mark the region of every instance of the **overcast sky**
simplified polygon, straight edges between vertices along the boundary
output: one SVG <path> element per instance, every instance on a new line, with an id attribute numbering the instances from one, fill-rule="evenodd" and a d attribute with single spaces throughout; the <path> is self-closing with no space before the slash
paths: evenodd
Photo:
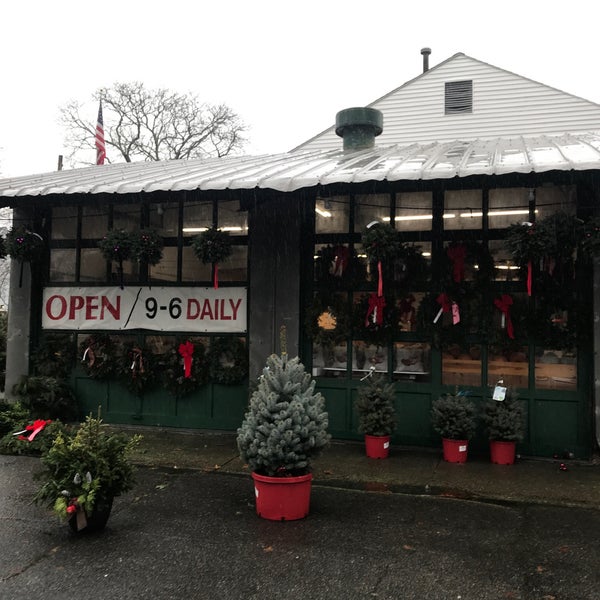
<path id="1" fill-rule="evenodd" d="M 591 0 L 505 0 L 501 2 L 446 0 L 304 0 L 300 2 L 261 0 L 106 0 L 94 3 L 83 0 L 6 0 L 0 4 L 0 53 L 2 85 L 0 95 L 0 178 L 55 170 L 59 154 L 68 154 L 58 122 L 58 108 L 73 98 L 86 103 L 96 89 L 120 82 L 142 81 L 148 87 L 195 93 L 203 102 L 228 104 L 249 127 L 247 154 L 283 153 L 333 124 L 337 110 L 369 103 L 422 73 L 421 47 L 431 47 L 430 67 L 459 52 L 600 104 L 600 50 L 598 20 L 600 6 Z M 97 107 L 89 103 L 89 120 L 95 124 Z"/>

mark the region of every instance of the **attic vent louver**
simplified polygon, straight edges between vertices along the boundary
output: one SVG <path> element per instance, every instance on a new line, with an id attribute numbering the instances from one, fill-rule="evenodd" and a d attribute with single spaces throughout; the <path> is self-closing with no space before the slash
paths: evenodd
<path id="1" fill-rule="evenodd" d="M 467 80 L 463 81 L 445 82 L 445 114 L 449 114 L 472 113 L 473 109 L 472 84 L 472 80 Z"/>

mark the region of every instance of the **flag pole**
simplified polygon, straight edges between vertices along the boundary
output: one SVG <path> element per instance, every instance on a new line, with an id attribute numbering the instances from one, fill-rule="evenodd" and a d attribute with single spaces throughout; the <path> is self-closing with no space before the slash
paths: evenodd
<path id="1" fill-rule="evenodd" d="M 106 155 L 103 121 L 102 106 L 102 101 L 100 97 L 98 114 L 95 135 L 96 157 L 96 165 L 103 165 L 105 161 Z"/>

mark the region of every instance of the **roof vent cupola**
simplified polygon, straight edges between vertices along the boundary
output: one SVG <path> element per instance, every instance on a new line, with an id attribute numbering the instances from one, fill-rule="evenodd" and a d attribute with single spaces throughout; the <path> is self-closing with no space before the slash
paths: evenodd
<path id="1" fill-rule="evenodd" d="M 423 73 L 427 72 L 429 69 L 429 56 L 431 53 L 431 49 L 427 47 L 425 47 L 421 49 L 421 54 L 423 57 Z"/>
<path id="2" fill-rule="evenodd" d="M 374 138 L 382 133 L 383 127 L 383 114 L 378 110 L 372 108 L 362 107 L 354 107 L 342 110 L 337 113 L 335 129 L 337 135 L 343 138 L 343 147 L 344 151 L 351 151 L 372 148 L 375 144 Z"/>

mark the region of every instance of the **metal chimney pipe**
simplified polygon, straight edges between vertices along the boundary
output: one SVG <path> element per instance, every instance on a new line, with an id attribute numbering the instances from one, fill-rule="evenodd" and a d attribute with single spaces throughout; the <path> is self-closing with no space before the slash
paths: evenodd
<path id="1" fill-rule="evenodd" d="M 431 49 L 426 47 L 421 49 L 421 53 L 423 57 L 423 73 L 424 73 L 429 70 L 429 56 L 431 53 Z"/>
<path id="2" fill-rule="evenodd" d="M 338 136 L 342 137 L 344 151 L 348 151 L 361 150 L 373 147 L 375 143 L 374 138 L 382 133 L 383 125 L 383 115 L 379 110 L 367 107 L 353 107 L 338 112 L 336 116 L 336 127 L 335 131 Z"/>

